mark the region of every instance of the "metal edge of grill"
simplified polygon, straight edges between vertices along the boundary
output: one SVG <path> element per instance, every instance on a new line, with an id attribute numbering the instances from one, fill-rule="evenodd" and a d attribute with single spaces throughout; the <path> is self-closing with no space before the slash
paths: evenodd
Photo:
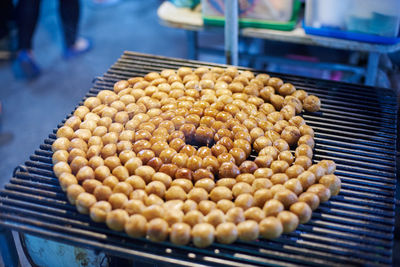
<path id="1" fill-rule="evenodd" d="M 74 207 L 69 204 L 52 171 L 51 158 L 51 144 L 55 138 L 55 130 L 21 168 L 17 169 L 10 182 L 0 193 L 0 224 L 24 232 L 76 245 L 108 251 L 123 257 L 132 257 L 185 265 L 198 263 L 217 265 L 280 265 L 285 266 L 302 264 L 313 265 L 391 265 L 394 225 L 394 196 L 396 188 L 396 145 L 397 105 L 392 92 L 383 88 L 381 93 L 375 88 L 273 73 L 278 77 L 320 97 L 323 104 L 322 112 L 312 114 L 304 113 L 303 117 L 309 125 L 314 128 L 316 139 L 314 162 L 327 158 L 335 160 L 338 165 L 336 174 L 342 179 L 342 189 L 340 194 L 318 208 L 313 214 L 312 220 L 304 225 L 300 225 L 296 231 L 272 241 L 260 240 L 253 242 L 238 242 L 229 246 L 216 243 L 207 249 L 199 249 L 192 246 L 177 247 L 168 242 L 154 243 L 144 239 L 133 239 L 124 234 L 109 230 L 104 225 L 91 222 L 87 216 L 77 213 Z M 86 97 L 95 95 L 99 90 L 110 89 L 117 80 L 167 68 L 210 66 L 225 66 L 223 65 L 148 55 L 131 52 L 125 52 L 117 62 L 102 77 L 95 80 L 94 85 Z M 349 90 L 353 90 L 359 94 L 356 106 Z"/>

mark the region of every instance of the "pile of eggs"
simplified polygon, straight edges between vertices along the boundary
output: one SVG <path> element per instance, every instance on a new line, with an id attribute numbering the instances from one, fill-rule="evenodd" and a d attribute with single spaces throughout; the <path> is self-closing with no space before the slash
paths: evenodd
<path id="1" fill-rule="evenodd" d="M 341 180 L 335 175 L 336 165 L 332 160 L 323 160 L 313 165 L 314 131 L 299 114 L 304 110 L 314 113 L 320 109 L 320 99 L 277 78 L 264 74 L 255 75 L 249 71 L 240 71 L 235 68 L 201 67 L 194 69 L 183 67 L 176 70 L 166 69 L 160 73 L 152 72 L 142 77 L 135 77 L 115 83 L 113 91 L 108 90 L 100 91 L 96 97 L 89 97 L 57 131 L 57 139 L 52 143 L 54 171 L 71 204 L 75 205 L 80 213 L 89 214 L 93 221 L 106 223 L 109 228 L 118 231 L 124 231 L 131 237 L 145 237 L 153 241 L 163 241 L 169 239 L 173 244 L 185 245 L 191 242 L 198 247 L 206 247 L 215 242 L 229 244 L 237 240 L 251 241 L 260 238 L 272 239 L 295 230 L 299 223 L 306 223 L 319 204 L 338 194 L 341 186 Z"/>

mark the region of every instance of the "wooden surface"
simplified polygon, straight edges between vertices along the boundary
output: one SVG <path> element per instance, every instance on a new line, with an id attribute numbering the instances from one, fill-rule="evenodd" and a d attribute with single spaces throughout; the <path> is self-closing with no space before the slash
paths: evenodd
<path id="1" fill-rule="evenodd" d="M 165 25 L 170 27 L 187 29 L 188 30 L 203 30 L 203 21 L 201 12 L 195 11 L 190 10 L 192 9 L 184 8 L 178 8 L 168 1 L 164 1 L 160 6 L 157 11 L 158 16 Z"/>

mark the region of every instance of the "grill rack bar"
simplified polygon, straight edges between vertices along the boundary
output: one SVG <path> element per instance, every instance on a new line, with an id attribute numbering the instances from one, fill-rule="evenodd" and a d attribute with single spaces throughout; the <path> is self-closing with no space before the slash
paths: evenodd
<path id="1" fill-rule="evenodd" d="M 323 264 L 328 266 L 359 265 L 384 266 L 392 264 L 392 256 L 394 221 L 394 194 L 396 187 L 396 142 L 397 104 L 390 90 L 332 82 L 289 75 L 273 74 L 293 84 L 299 88 L 321 97 L 323 104 L 322 111 L 316 114 L 303 114 L 305 119 L 316 131 L 315 163 L 324 158 L 332 158 L 338 162 L 337 174 L 343 180 L 343 189 L 340 195 L 323 204 L 313 214 L 312 220 L 305 225 L 300 225 L 295 232 L 272 241 L 262 239 L 255 242 L 236 242 L 234 247 L 216 244 L 206 249 L 199 249 L 192 246 L 177 247 L 168 242 L 154 243 L 144 239 L 129 238 L 124 234 L 111 231 L 104 226 L 91 222 L 87 216 L 77 213 L 75 208 L 68 203 L 51 168 L 51 144 L 55 138 L 55 130 L 25 164 L 24 168 L 17 170 L 5 189 L 0 191 L 0 224 L 21 231 L 77 245 L 104 250 L 120 256 L 175 263 L 185 265 L 191 264 L 236 265 L 273 265 L 290 266 L 304 264 L 315 266 Z M 224 66 L 220 65 L 126 52 L 103 77 L 96 80 L 86 97 L 95 95 L 100 89 L 110 89 L 116 80 L 168 68 L 207 66 Z M 352 97 L 354 92 L 358 94 L 356 103 Z"/>

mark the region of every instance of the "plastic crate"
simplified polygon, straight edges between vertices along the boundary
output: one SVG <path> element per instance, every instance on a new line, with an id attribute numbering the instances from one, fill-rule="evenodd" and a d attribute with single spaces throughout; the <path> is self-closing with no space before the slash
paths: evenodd
<path id="1" fill-rule="evenodd" d="M 288 1 L 281 1 L 281 5 L 284 2 L 288 5 L 278 13 L 282 14 L 281 21 L 275 20 L 267 14 L 252 13 L 249 11 L 253 11 L 257 8 L 255 3 L 259 3 L 264 1 L 252 1 L 248 0 L 249 5 L 251 4 L 252 8 L 243 9 L 240 5 L 239 18 L 239 27 L 243 28 L 245 27 L 262 28 L 286 31 L 293 30 L 297 24 L 298 16 L 301 4 L 299 0 Z M 204 24 L 212 26 L 223 26 L 225 22 L 224 15 L 224 8 L 223 1 L 202 0 L 202 12 Z M 261 19 L 262 15 L 266 19 Z M 268 2 L 271 0 L 263 0 Z M 220 6 L 215 4 L 220 3 Z"/>
<path id="2" fill-rule="evenodd" d="M 399 34 L 400 14 L 400 1 L 396 0 L 382 0 L 378 1 L 374 0 L 343 0 L 339 1 L 333 0 L 307 0 L 306 4 L 305 19 L 303 25 L 306 33 L 316 35 L 345 39 L 365 42 L 387 44 L 394 44 L 400 42 Z"/>

